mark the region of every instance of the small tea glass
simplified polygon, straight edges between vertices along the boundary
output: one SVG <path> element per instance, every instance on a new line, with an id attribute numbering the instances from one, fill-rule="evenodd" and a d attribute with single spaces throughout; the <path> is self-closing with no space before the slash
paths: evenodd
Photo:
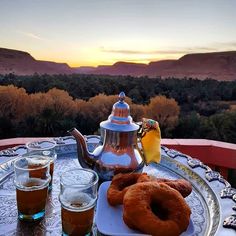
<path id="1" fill-rule="evenodd" d="M 92 235 L 91 230 L 92 230 L 94 215 L 94 210 L 96 203 L 97 199 L 98 175 L 94 171 L 86 169 L 79 168 L 77 169 L 72 169 L 65 172 L 61 175 L 60 182 L 60 186 L 61 186 L 59 198 L 61 205 L 62 234 L 63 236 L 70 235 L 85 236 Z"/>
<path id="2" fill-rule="evenodd" d="M 41 219 L 45 214 L 45 207 L 47 198 L 49 183 L 51 179 L 49 172 L 50 159 L 46 157 L 40 156 L 36 156 L 22 157 L 18 159 L 14 162 L 14 172 L 15 176 L 14 183 L 16 187 L 16 196 L 18 212 L 18 219 L 25 221 L 35 221 Z"/>
<path id="3" fill-rule="evenodd" d="M 26 144 L 27 152 L 26 156 L 29 155 L 31 156 L 38 155 L 44 156 L 49 158 L 50 160 L 50 170 L 51 180 L 49 184 L 49 190 L 53 189 L 52 188 L 52 184 L 54 168 L 54 164 L 57 157 L 56 148 L 56 142 L 54 141 L 45 140 L 43 141 L 30 142 Z"/>

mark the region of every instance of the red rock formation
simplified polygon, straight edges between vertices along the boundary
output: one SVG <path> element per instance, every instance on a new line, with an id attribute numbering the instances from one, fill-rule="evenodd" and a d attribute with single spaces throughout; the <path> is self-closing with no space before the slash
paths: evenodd
<path id="1" fill-rule="evenodd" d="M 207 53 L 187 54 L 177 60 L 165 60 L 154 62 L 150 62 L 148 65 L 140 63 L 118 62 L 110 66 L 86 67 L 71 68 L 65 63 L 60 63 L 35 60 L 29 53 L 15 50 L 0 48 L 0 74 L 14 73 L 20 75 L 30 75 L 35 73 L 42 74 L 46 73 L 49 74 L 70 74 L 74 73 L 89 74 L 125 75 L 138 76 L 144 76 L 155 77 L 159 76 L 163 78 L 170 77 L 180 78 L 189 77 L 201 79 L 210 78 L 220 80 L 236 80 L 236 51 L 222 52 Z"/>
<path id="2" fill-rule="evenodd" d="M 66 74 L 73 73 L 73 70 L 65 63 L 60 63 L 44 61 L 35 60 L 29 53 L 21 51 L 8 49 L 0 48 L 0 74 L 15 73 L 13 74 L 22 75 L 31 75 L 35 73 L 42 74 Z"/>

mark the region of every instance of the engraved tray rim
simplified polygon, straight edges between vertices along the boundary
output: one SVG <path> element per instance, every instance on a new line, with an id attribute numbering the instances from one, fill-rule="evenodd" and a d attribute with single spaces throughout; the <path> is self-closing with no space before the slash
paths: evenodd
<path id="1" fill-rule="evenodd" d="M 233 210 L 236 210 L 232 203 L 236 201 L 236 189 L 232 188 L 230 184 L 217 172 L 211 170 L 211 168 L 203 164 L 200 160 L 196 159 L 172 149 L 162 146 L 162 156 L 167 158 L 171 162 L 179 163 L 183 167 L 188 169 L 196 174 L 208 185 L 218 202 L 219 206 L 220 213 L 219 218 L 219 224 L 214 226 L 216 234 L 208 234 L 211 235 L 215 235 L 226 236 L 235 235 L 235 225 L 236 215 Z M 7 180 L 8 177 L 12 174 L 13 166 L 13 160 L 24 153 L 26 149 L 25 145 L 18 146 L 0 151 L 0 158 L 6 161 L 0 162 L 0 185 Z M 58 154 L 72 153 L 76 152 L 76 142 L 72 136 L 61 137 L 53 138 L 53 140 L 57 142 L 57 150 Z M 99 144 L 100 140 L 100 136 L 94 135 L 86 135 L 87 142 L 92 150 Z M 174 172 L 181 175 L 182 174 L 175 171 Z M 151 164 L 152 167 L 156 164 Z"/>

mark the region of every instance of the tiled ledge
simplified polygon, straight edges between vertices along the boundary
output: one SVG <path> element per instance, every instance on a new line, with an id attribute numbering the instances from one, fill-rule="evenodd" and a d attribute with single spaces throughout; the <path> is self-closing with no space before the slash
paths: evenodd
<path id="1" fill-rule="evenodd" d="M 163 139 L 162 142 L 163 145 L 169 148 L 177 150 L 190 156 L 196 158 L 200 160 L 206 164 L 214 170 L 219 171 L 224 178 L 228 180 L 229 169 L 234 169 L 234 177 L 236 172 L 236 144 L 229 143 L 211 140 L 203 139 Z M 232 176 L 231 177 L 231 182 L 234 181 L 236 182 Z M 236 184 L 234 182 L 234 187 Z"/>
<path id="2" fill-rule="evenodd" d="M 172 148 L 196 158 L 200 159 L 203 162 L 210 165 L 220 166 L 222 167 L 236 169 L 236 144 L 210 140 L 204 139 L 163 139 L 162 145 L 169 147 L 167 148 Z"/>

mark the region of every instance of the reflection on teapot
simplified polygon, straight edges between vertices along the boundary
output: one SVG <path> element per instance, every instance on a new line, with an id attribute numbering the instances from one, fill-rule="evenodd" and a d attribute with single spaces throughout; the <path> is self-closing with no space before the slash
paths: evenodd
<path id="1" fill-rule="evenodd" d="M 109 116 L 107 120 L 100 123 L 100 127 L 102 131 L 102 144 L 95 149 L 92 153 L 88 151 L 86 141 L 84 137 L 76 128 L 73 128 L 68 132 L 75 137 L 77 144 L 78 159 L 81 166 L 85 168 L 91 168 L 97 172 L 101 180 L 111 180 L 114 175 L 118 173 L 137 172 L 141 172 L 143 168 L 144 164 L 142 153 L 138 147 L 137 141 L 137 137 L 139 126 L 133 122 L 130 112 L 129 105 L 124 101 L 125 97 L 124 91 L 119 94 L 119 101 L 114 104 L 113 106 L 111 115 Z"/>

